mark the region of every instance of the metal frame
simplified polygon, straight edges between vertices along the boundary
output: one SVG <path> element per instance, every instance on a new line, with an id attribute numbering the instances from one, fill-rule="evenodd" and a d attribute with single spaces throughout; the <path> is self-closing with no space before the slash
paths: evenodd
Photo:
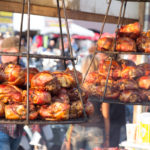
<path id="1" fill-rule="evenodd" d="M 27 52 L 25 53 L 21 53 L 20 48 L 21 50 L 21 38 L 22 34 L 23 18 L 24 14 L 25 0 L 22 0 L 22 14 L 21 19 L 20 34 L 19 47 L 19 51 L 20 52 L 16 53 L 0 52 L 0 55 L 11 56 L 19 56 L 26 57 L 27 59 L 27 110 L 26 119 L 24 120 L 12 120 L 0 119 L 0 124 L 22 124 L 62 124 L 72 124 L 83 123 L 87 121 L 87 116 L 85 110 L 81 93 L 81 90 L 79 86 L 79 82 L 77 77 L 77 73 L 74 60 L 77 58 L 73 57 L 73 51 L 72 49 L 70 36 L 68 23 L 66 11 L 65 2 L 66 1 L 62 0 L 64 14 L 65 18 L 65 22 L 67 31 L 67 36 L 69 43 L 69 45 L 70 57 L 68 57 L 64 56 L 64 51 L 63 36 L 61 22 L 60 8 L 59 4 L 59 0 L 57 0 L 57 6 L 59 22 L 61 38 L 62 50 L 62 55 L 60 56 L 51 56 L 35 54 L 30 54 L 30 39 L 29 41 L 30 35 L 30 7 L 31 5 L 30 0 L 27 1 L 28 10 L 27 11 L 28 19 L 27 38 Z M 29 117 L 29 58 L 31 57 L 40 58 L 59 59 L 64 60 L 64 66 L 66 69 L 66 60 L 70 60 L 72 62 L 75 78 L 77 85 L 77 86 L 79 93 L 79 97 L 81 101 L 83 108 L 83 116 L 79 118 L 66 120 L 57 121 L 39 120 L 41 119 L 34 120 L 30 120 Z M 18 62 L 19 64 L 19 60 L 18 58 Z"/>
<path id="2" fill-rule="evenodd" d="M 96 54 L 99 53 L 104 53 L 109 54 L 110 59 L 110 63 L 108 69 L 108 73 L 106 79 L 105 87 L 104 91 L 103 96 L 95 96 L 95 99 L 92 95 L 92 99 L 97 101 L 97 100 L 102 102 L 111 103 L 122 104 L 139 105 L 150 105 L 150 101 L 134 102 L 122 102 L 119 100 L 109 99 L 105 99 L 106 92 L 107 90 L 107 86 L 110 73 L 113 57 L 114 59 L 117 55 L 118 54 L 125 54 L 142 55 L 150 55 L 150 53 L 138 52 L 120 52 L 116 51 L 116 42 L 118 30 L 121 24 L 122 26 L 124 23 L 125 12 L 126 8 L 127 2 L 131 1 L 136 2 L 136 1 L 139 2 L 150 2 L 150 0 L 120 0 L 121 2 L 120 13 L 119 13 L 117 26 L 115 38 L 115 43 L 113 49 L 113 51 L 99 51 L 96 49 L 94 53 L 93 57 L 90 64 L 84 77 L 83 84 L 85 80 L 90 68 L 92 63 L 94 59 Z M 107 17 L 109 9 L 111 2 L 111 0 L 109 0 L 108 6 L 105 18 Z M 103 26 L 102 26 L 99 39 L 101 38 L 101 34 L 103 33 L 104 23 L 105 25 L 105 20 L 104 18 Z M 96 45 L 97 47 L 99 46 L 97 45 Z"/>

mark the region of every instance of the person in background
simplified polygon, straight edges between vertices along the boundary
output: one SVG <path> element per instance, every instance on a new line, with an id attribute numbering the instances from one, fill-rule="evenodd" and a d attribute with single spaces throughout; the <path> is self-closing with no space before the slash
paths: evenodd
<path id="1" fill-rule="evenodd" d="M 94 108 L 94 110 L 93 114 L 88 117 L 88 121 L 86 123 L 71 125 L 68 130 L 66 134 L 66 139 L 71 150 L 78 150 L 82 149 L 89 150 L 99 149 L 103 147 L 108 147 L 109 145 L 109 104 L 105 103 L 102 103 L 93 99 L 94 98 L 89 97 L 88 100 L 89 101 L 93 104 Z M 89 55 L 83 60 L 82 64 L 82 72 L 84 75 L 86 71 L 88 66 L 91 61 L 91 55 Z M 94 60 L 92 65 L 90 69 L 90 72 L 95 71 L 98 69 L 99 59 L 98 60 L 96 56 L 96 59 Z M 94 46 L 93 46 L 88 50 L 93 52 L 96 47 Z M 61 150 L 62 150 L 66 149 L 65 145 L 65 141 L 64 143 Z"/>

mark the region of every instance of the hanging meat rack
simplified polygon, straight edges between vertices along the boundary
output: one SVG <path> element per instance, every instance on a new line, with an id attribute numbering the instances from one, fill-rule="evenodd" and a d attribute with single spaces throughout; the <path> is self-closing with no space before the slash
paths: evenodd
<path id="1" fill-rule="evenodd" d="M 17 56 L 26 57 L 27 59 L 27 108 L 26 119 L 24 120 L 8 120 L 1 118 L 0 120 L 0 124 L 41 124 L 72 124 L 83 123 L 87 121 L 87 117 L 83 103 L 83 99 L 81 95 L 81 90 L 79 84 L 78 77 L 77 79 L 77 74 L 75 66 L 75 62 L 73 62 L 77 59 L 74 57 L 73 56 L 73 51 L 72 49 L 70 35 L 69 30 L 67 17 L 65 4 L 65 0 L 62 0 L 62 6 L 63 8 L 65 21 L 67 33 L 67 37 L 69 44 L 69 48 L 70 56 L 68 57 L 64 56 L 64 47 L 63 40 L 62 25 L 60 9 L 60 4 L 59 0 L 57 0 L 57 10 L 59 22 L 60 31 L 62 48 L 62 55 L 60 56 L 53 55 L 53 56 L 48 55 L 36 54 L 30 54 L 30 14 L 30 10 L 31 4 L 30 0 L 22 0 L 22 11 L 21 20 L 20 31 L 19 48 L 19 52 L 17 53 L 0 52 L 0 55 L 9 56 Z M 73 68 L 75 79 L 77 84 L 77 88 L 79 92 L 79 97 L 82 104 L 83 110 L 83 117 L 72 119 L 56 121 L 43 120 L 39 119 L 35 120 L 30 120 L 29 117 L 29 58 L 40 58 L 55 59 L 59 59 L 63 60 L 65 69 L 66 67 L 66 60 L 70 60 L 73 66 Z M 21 52 L 21 43 L 22 31 L 23 23 L 24 11 L 26 3 L 28 8 L 27 11 L 28 18 L 27 35 L 27 52 L 25 53 Z M 19 58 L 18 61 L 19 63 Z"/>
<path id="2" fill-rule="evenodd" d="M 91 94 L 91 99 L 92 97 L 93 101 L 97 101 L 109 103 L 121 104 L 136 105 L 143 105 L 147 106 L 150 105 L 150 101 L 134 102 L 123 102 L 118 99 L 111 99 L 105 98 L 106 93 L 107 89 L 108 79 L 109 79 L 110 71 L 112 63 L 113 58 L 117 58 L 115 57 L 119 54 L 124 54 L 141 55 L 150 55 L 150 53 L 138 52 L 120 52 L 116 51 L 116 42 L 118 30 L 120 27 L 120 26 L 124 24 L 124 20 L 126 9 L 127 2 L 150 2 L 150 0 L 115 0 L 121 2 L 120 10 L 118 18 L 117 26 L 116 31 L 114 42 L 113 50 L 111 51 L 99 51 L 97 50 L 98 46 L 98 44 L 96 44 L 96 50 L 95 50 L 93 55 L 89 66 L 85 74 L 82 84 L 84 83 L 89 72 L 91 66 L 95 58 L 96 54 L 100 53 L 104 53 L 108 55 L 110 59 L 110 63 L 108 68 L 108 72 L 107 74 L 105 86 L 103 94 L 103 96 L 100 96 L 96 95 L 96 96 Z M 102 26 L 100 30 L 100 34 L 99 39 L 100 39 L 103 33 L 104 28 L 107 18 L 111 4 L 112 0 L 107 0 L 109 1 L 106 1 L 108 5 L 107 8 L 103 22 Z"/>

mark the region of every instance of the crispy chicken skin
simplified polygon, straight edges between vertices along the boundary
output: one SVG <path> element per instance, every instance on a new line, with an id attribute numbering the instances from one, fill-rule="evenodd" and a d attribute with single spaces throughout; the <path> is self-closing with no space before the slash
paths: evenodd
<path id="1" fill-rule="evenodd" d="M 101 51 L 113 51 L 114 45 L 114 38 L 110 37 L 102 37 L 104 38 L 100 38 L 97 43 L 98 46 L 98 50 Z"/>
<path id="2" fill-rule="evenodd" d="M 120 101 L 125 102 L 132 102 L 130 103 L 137 102 L 141 102 L 147 100 L 147 96 L 142 94 L 140 91 L 136 90 L 124 90 L 126 91 L 122 91 L 119 97 Z"/>
<path id="3" fill-rule="evenodd" d="M 119 79 L 121 80 L 117 80 L 117 86 L 120 91 L 125 90 L 134 90 L 138 89 L 138 85 L 136 81 L 132 79 Z"/>
<path id="4" fill-rule="evenodd" d="M 31 83 L 31 81 L 32 77 L 38 73 L 40 72 L 36 69 L 38 68 L 29 68 L 29 83 Z M 27 69 L 25 69 L 25 86 L 27 83 Z"/>
<path id="5" fill-rule="evenodd" d="M 117 61 L 113 60 L 112 59 L 112 63 L 110 71 L 109 78 L 113 79 L 117 79 L 120 78 L 121 74 L 121 68 Z M 98 70 L 100 75 L 104 76 L 106 78 L 108 73 L 108 69 L 110 64 L 110 60 L 108 59 L 106 60 L 102 63 L 100 63 L 99 68 Z"/>
<path id="6" fill-rule="evenodd" d="M 121 37 L 117 39 L 116 44 L 116 51 L 125 52 L 136 52 L 136 44 L 134 40 L 130 38 L 126 37 Z"/>
<path id="7" fill-rule="evenodd" d="M 15 120 L 21 120 L 26 119 L 26 112 L 27 110 L 25 105 L 15 104 L 11 104 L 13 105 L 6 105 L 5 108 L 5 117 L 6 119 Z M 31 120 L 33 120 L 37 118 L 38 116 L 38 112 L 35 110 L 35 106 L 34 105 L 30 105 L 29 118 Z"/>
<path id="8" fill-rule="evenodd" d="M 15 86 L 11 85 L 9 85 L 1 84 L 0 87 L 0 101 L 5 102 L 3 103 L 12 102 L 23 102 L 22 94 L 22 90 Z"/>
<path id="9" fill-rule="evenodd" d="M 138 84 L 140 88 L 148 90 L 149 88 L 150 90 L 150 76 L 143 76 L 138 79 Z"/>
<path id="10" fill-rule="evenodd" d="M 43 90 L 31 89 L 29 91 L 29 100 L 31 104 L 39 104 L 37 105 L 50 104 L 51 102 L 51 94 L 48 92 Z M 27 92 L 25 89 L 23 92 L 23 98 L 26 103 L 27 100 Z"/>
<path id="11" fill-rule="evenodd" d="M 25 72 L 23 68 L 21 66 L 13 64 L 9 64 L 5 67 L 4 71 L 6 84 L 14 85 L 19 86 L 20 86 L 24 85 L 25 79 Z"/>
<path id="12" fill-rule="evenodd" d="M 139 23 L 140 22 L 135 22 L 135 23 L 122 26 L 121 27 L 118 31 L 118 35 L 122 37 L 129 37 L 133 39 L 135 39 L 139 36 L 141 31 L 141 27 Z"/>
<path id="13" fill-rule="evenodd" d="M 51 73 L 47 71 L 43 71 L 43 72 L 38 73 L 32 77 L 31 82 L 31 88 L 36 89 L 41 89 L 49 91 L 54 91 L 60 89 L 60 85 L 56 77 Z"/>
<path id="14" fill-rule="evenodd" d="M 53 74 L 57 79 L 59 82 L 61 86 L 61 87 L 66 88 L 68 88 L 74 86 L 76 82 L 75 81 L 74 77 L 70 74 L 62 72 L 53 72 Z"/>
<path id="15" fill-rule="evenodd" d="M 70 105 L 68 104 L 63 103 L 59 102 L 55 102 L 50 105 L 42 105 L 39 110 L 39 113 L 42 118 L 48 120 L 65 120 L 69 119 L 69 115 Z"/>

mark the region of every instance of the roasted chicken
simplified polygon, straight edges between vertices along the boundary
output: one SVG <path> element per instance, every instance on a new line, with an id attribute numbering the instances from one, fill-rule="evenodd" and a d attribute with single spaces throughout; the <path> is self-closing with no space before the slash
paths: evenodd
<path id="1" fill-rule="evenodd" d="M 29 68 L 29 83 L 31 83 L 31 80 L 34 75 L 40 72 L 35 68 Z M 25 86 L 27 83 L 27 69 L 25 69 Z"/>
<path id="2" fill-rule="evenodd" d="M 69 118 L 73 119 L 74 118 L 78 118 L 82 116 L 83 114 L 83 106 L 81 102 L 82 101 L 75 101 L 73 102 L 72 103 L 70 109 L 70 111 Z"/>
<path id="3" fill-rule="evenodd" d="M 125 68 L 128 66 L 131 66 L 136 67 L 136 64 L 131 60 L 121 59 L 119 60 L 118 61 L 118 62 L 123 70 Z"/>
<path id="4" fill-rule="evenodd" d="M 150 64 L 146 63 L 142 63 L 144 64 L 137 65 L 137 68 L 143 69 L 145 73 L 143 74 L 146 76 L 150 75 Z"/>
<path id="5" fill-rule="evenodd" d="M 138 79 L 138 84 L 140 88 L 148 90 L 149 88 L 150 90 L 150 76 L 143 76 Z"/>
<path id="6" fill-rule="evenodd" d="M 25 72 L 23 68 L 21 66 L 13 64 L 9 64 L 5 67 L 4 72 L 5 76 L 5 80 L 6 82 L 4 83 L 12 85 L 20 86 L 24 85 L 25 79 Z"/>
<path id="7" fill-rule="evenodd" d="M 59 82 L 61 86 L 62 87 L 66 88 L 73 87 L 75 84 L 76 83 L 74 78 L 71 74 L 62 72 L 53 72 L 53 76 L 55 76 Z"/>
<path id="8" fill-rule="evenodd" d="M 68 104 L 63 103 L 59 102 L 54 102 L 53 104 L 49 105 L 42 105 L 39 110 L 39 113 L 42 118 L 46 120 L 65 120 L 69 119 L 69 115 L 70 105 Z"/>
<path id="9" fill-rule="evenodd" d="M 29 100 L 31 104 L 39 104 L 37 105 L 50 104 L 51 102 L 51 94 L 48 92 L 43 90 L 31 89 L 29 91 Z M 27 92 L 25 89 L 23 92 L 23 98 L 26 103 L 27 100 Z"/>
<path id="10" fill-rule="evenodd" d="M 127 90 L 137 90 L 138 89 L 138 85 L 136 81 L 132 79 L 119 79 L 121 80 L 117 80 L 117 86 L 120 91 Z"/>
<path id="11" fill-rule="evenodd" d="M 141 93 L 140 91 L 136 90 L 126 90 L 121 92 L 119 97 L 120 101 L 125 102 L 132 102 L 130 103 L 145 101 L 147 100 L 147 96 Z"/>
<path id="12" fill-rule="evenodd" d="M 51 73 L 47 71 L 42 72 L 38 73 L 32 77 L 31 82 L 31 88 L 36 89 L 41 89 L 51 91 L 56 91 L 60 89 L 60 84 L 56 77 Z"/>
<path id="13" fill-rule="evenodd" d="M 112 59 L 112 64 L 110 70 L 109 78 L 114 79 L 118 79 L 121 75 L 121 68 L 117 61 L 113 60 Z M 99 68 L 98 70 L 100 75 L 104 76 L 106 79 L 107 76 L 110 63 L 110 60 L 106 60 L 102 63 L 100 63 Z"/>
<path id="14" fill-rule="evenodd" d="M 126 37 L 121 37 L 117 39 L 116 44 L 116 51 L 127 52 L 136 52 L 136 44 L 134 40 L 130 38 Z"/>
<path id="15" fill-rule="evenodd" d="M 98 47 L 98 50 L 101 51 L 113 51 L 114 47 L 114 38 L 110 37 L 102 37 L 104 38 L 100 38 L 97 43 Z"/>
<path id="16" fill-rule="evenodd" d="M 25 105 L 13 104 L 11 105 L 6 105 L 5 108 L 5 117 L 6 119 L 15 120 L 19 120 L 26 119 L 26 115 L 27 109 Z M 38 112 L 36 110 L 34 105 L 30 105 L 29 118 L 31 120 L 33 120 L 37 118 L 38 116 Z"/>
<path id="17" fill-rule="evenodd" d="M 88 75 L 86 77 L 85 82 L 91 83 L 99 85 L 100 83 L 100 76 L 98 72 L 97 71 L 93 72 L 88 73 Z"/>
<path id="18" fill-rule="evenodd" d="M 121 27 L 118 31 L 118 35 L 122 37 L 129 37 L 135 39 L 139 36 L 141 31 L 141 27 L 139 23 L 137 22 L 135 22 L 135 23 L 122 26 Z"/>
<path id="19" fill-rule="evenodd" d="M 22 90 L 15 86 L 11 85 L 9 85 L 1 84 L 0 87 L 0 101 L 5 102 L 3 103 L 12 102 L 23 102 L 22 91 Z"/>
<path id="20" fill-rule="evenodd" d="M 140 68 L 132 66 L 128 66 L 123 69 L 122 70 L 121 74 L 121 78 L 126 79 L 132 79 L 140 77 L 144 75 L 144 70 L 143 69 L 139 67 Z"/>

